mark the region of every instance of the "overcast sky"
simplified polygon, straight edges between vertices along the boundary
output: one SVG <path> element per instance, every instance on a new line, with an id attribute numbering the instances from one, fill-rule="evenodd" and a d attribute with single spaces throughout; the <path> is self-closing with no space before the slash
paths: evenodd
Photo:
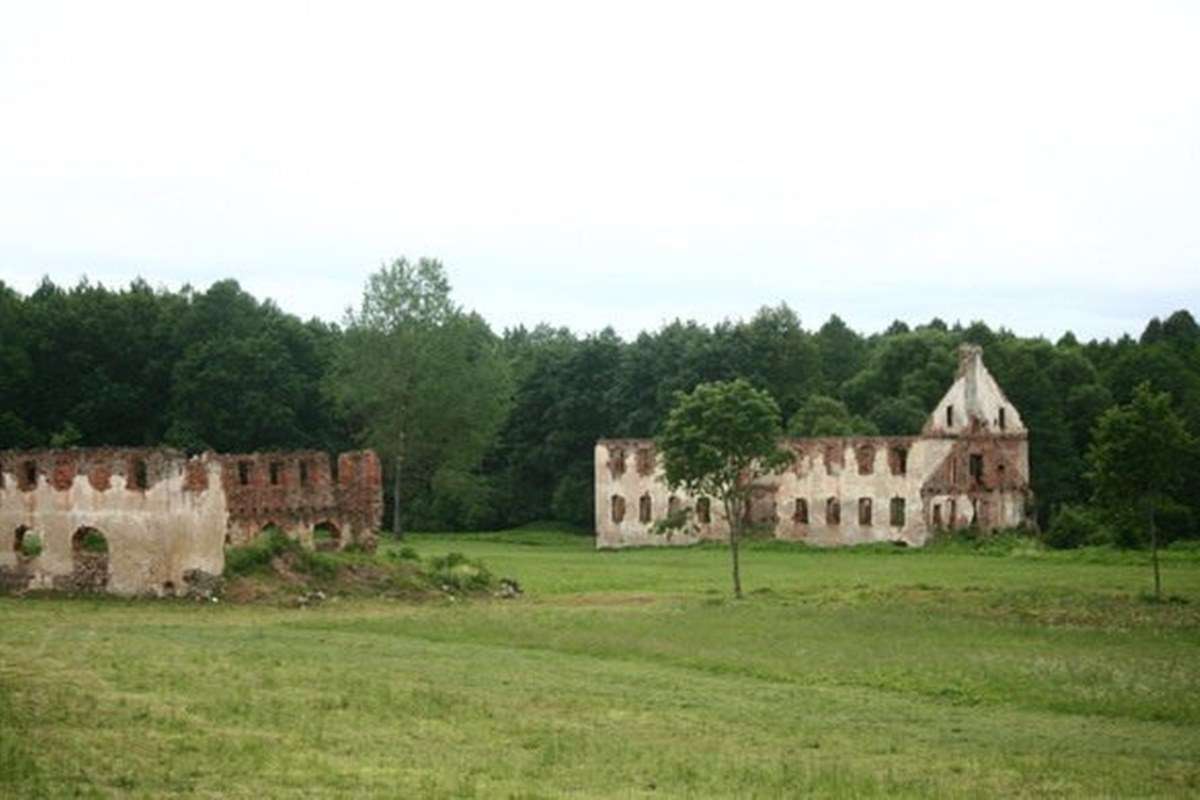
<path id="1" fill-rule="evenodd" d="M 545 321 L 588 332 L 610 324 L 626 336 L 677 317 L 713 322 L 786 301 L 814 328 L 835 312 L 861 331 L 881 330 L 892 320 L 984 320 L 1025 334 L 1107 336 L 1139 332 L 1149 317 L 1185 307 L 1200 315 L 1200 4 L 1183 2 L 799 3 L 511 3 L 42 2 L 0 5 L 0 279 L 26 293 L 44 276 L 71 285 L 82 275 L 113 285 L 141 275 L 155 285 L 203 287 L 226 276 L 297 314 L 335 320 L 360 297 L 365 276 L 387 258 L 433 256 L 447 264 L 458 300 L 500 327 Z"/>

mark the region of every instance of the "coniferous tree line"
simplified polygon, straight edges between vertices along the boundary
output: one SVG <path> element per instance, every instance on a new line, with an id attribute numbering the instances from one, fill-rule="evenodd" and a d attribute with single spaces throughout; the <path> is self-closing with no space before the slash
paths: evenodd
<path id="1" fill-rule="evenodd" d="M 751 318 L 707 325 L 679 320 L 626 341 L 609 329 L 585 335 L 546 325 L 493 332 L 481 318 L 450 305 L 436 344 L 433 375 L 453 374 L 459 384 L 407 382 L 420 397 L 451 390 L 463 403 L 441 395 L 426 413 L 450 407 L 458 416 L 440 426 L 429 416 L 408 434 L 409 468 L 399 485 L 404 527 L 420 529 L 485 529 L 550 518 L 590 528 L 592 520 L 593 444 L 601 437 L 656 435 L 677 393 L 703 382 L 743 378 L 774 396 L 793 435 L 916 434 L 955 375 L 959 343 L 982 344 L 986 362 L 1030 429 L 1032 473 L 1039 523 L 1053 542 L 1067 546 L 1105 539 L 1136 545 L 1136 534 L 1105 524 L 1088 505 L 1094 493 L 1086 460 L 1096 421 L 1109 407 L 1130 402 L 1141 382 L 1167 394 L 1190 434 L 1200 436 L 1200 328 L 1186 309 L 1149 322 L 1138 336 L 1080 343 L 1070 332 L 1056 342 L 1020 336 L 976 322 L 966 326 L 937 319 L 911 326 L 898 320 L 882 333 L 862 336 L 835 316 L 812 330 L 787 305 L 763 308 Z M 366 341 L 381 351 L 371 364 L 399 358 L 412 334 L 394 314 L 389 329 L 366 330 L 368 303 L 343 326 L 298 318 L 249 295 L 230 279 L 205 289 L 158 290 L 141 281 L 117 290 L 83 281 L 68 289 L 47 281 L 25 296 L 0 283 L 0 448 L 160 445 L 227 452 L 303 448 L 337 451 L 375 442 L 369 432 L 390 428 L 370 418 L 371 406 L 345 382 L 375 371 L 352 367 Z M 1165 539 L 1200 537 L 1200 463 L 1184 457 L 1179 485 L 1161 502 L 1160 529 Z M 419 439 L 425 428 L 438 428 L 438 438 Z M 460 434 L 473 442 L 469 448 L 452 446 Z M 443 275 L 435 290 L 450 292 Z"/>

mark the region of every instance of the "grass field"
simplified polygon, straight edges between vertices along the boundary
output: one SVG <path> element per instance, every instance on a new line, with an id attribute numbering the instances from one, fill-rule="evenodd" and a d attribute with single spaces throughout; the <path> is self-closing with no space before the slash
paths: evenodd
<path id="1" fill-rule="evenodd" d="M 1146 553 L 1042 553 L 1030 548 L 817 551 L 773 544 L 750 545 L 743 558 L 746 600 L 729 599 L 728 552 L 718 547 L 597 553 L 588 537 L 526 529 L 499 534 L 419 535 L 409 541 L 425 557 L 459 550 L 522 582 L 522 599 L 425 602 L 342 599 L 315 608 L 113 600 L 0 599 L 0 796 L 460 797 L 1115 796 L 1195 796 L 1200 794 L 1200 553 L 1167 553 L 1163 580 L 1171 602 L 1152 604 L 1141 594 L 1151 585 Z"/>

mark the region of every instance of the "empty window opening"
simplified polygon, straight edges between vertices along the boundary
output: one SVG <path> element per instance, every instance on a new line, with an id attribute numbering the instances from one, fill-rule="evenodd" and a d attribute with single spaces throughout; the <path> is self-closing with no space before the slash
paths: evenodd
<path id="1" fill-rule="evenodd" d="M 148 476 L 146 462 L 140 459 L 133 461 L 132 470 L 132 488 L 139 490 L 144 490 L 148 488 Z"/>
<path id="2" fill-rule="evenodd" d="M 299 464 L 299 482 L 301 486 L 308 486 L 309 480 L 308 462 L 302 460 Z"/>
<path id="3" fill-rule="evenodd" d="M 107 540 L 101 532 L 93 528 L 87 527 L 80 527 L 72 537 L 72 551 L 76 554 L 107 554 L 109 550 Z"/>
<path id="4" fill-rule="evenodd" d="M 933 525 L 937 528 L 942 527 L 943 523 L 942 512 L 942 508 L 941 504 L 934 504 L 933 509 Z"/>
<path id="5" fill-rule="evenodd" d="M 609 456 L 608 467 L 612 478 L 616 479 L 620 477 L 624 474 L 626 467 L 626 457 L 625 450 L 620 447 L 612 447 L 609 451 Z"/>
<path id="6" fill-rule="evenodd" d="M 281 483 L 283 470 L 283 463 L 275 461 L 269 464 L 269 476 L 271 485 L 278 485 Z"/>
<path id="7" fill-rule="evenodd" d="M 894 497 L 890 503 L 890 522 L 892 526 L 901 527 L 905 525 L 906 509 L 906 502 L 904 498 L 900 497 Z M 936 506 L 935 508 L 935 516 L 936 514 Z"/>
<path id="8" fill-rule="evenodd" d="M 1006 430 L 1006 410 L 1003 406 L 999 408 L 998 417 L 998 426 L 1000 430 Z"/>
<path id="9" fill-rule="evenodd" d="M 21 478 L 22 488 L 28 490 L 36 488 L 37 478 L 37 465 L 35 461 L 25 461 L 22 466 L 22 471 Z"/>
<path id="10" fill-rule="evenodd" d="M 643 523 L 647 523 L 651 521 L 652 515 L 652 502 L 649 494 L 643 494 L 639 500 L 639 521 Z"/>
<path id="11" fill-rule="evenodd" d="M 982 454 L 971 454 L 969 463 L 970 473 L 973 480 L 977 482 L 982 482 L 984 475 L 984 459 Z"/>
<path id="12" fill-rule="evenodd" d="M 622 523 L 626 512 L 626 503 L 624 497 L 619 495 L 613 495 L 610 502 L 611 508 L 611 518 L 614 523 Z"/>
<path id="13" fill-rule="evenodd" d="M 793 522 L 804 524 L 808 524 L 809 518 L 808 505 L 806 499 L 802 498 L 796 498 L 793 516 Z"/>
<path id="14" fill-rule="evenodd" d="M 947 523 L 950 528 L 955 528 L 957 524 L 957 505 L 956 500 L 952 499 L 948 501 L 948 518 Z"/>
<path id="15" fill-rule="evenodd" d="M 341 540 L 341 533 L 338 527 L 330 521 L 326 520 L 321 522 L 314 526 L 313 533 L 313 539 L 315 548 L 319 550 L 330 549 L 337 549 Z"/>
<path id="16" fill-rule="evenodd" d="M 897 447 L 892 449 L 892 468 L 893 474 L 904 475 L 907 473 L 907 465 L 908 449 L 901 447 Z"/>
<path id="17" fill-rule="evenodd" d="M 840 524 L 840 503 L 837 498 L 832 497 L 827 499 L 826 506 L 826 523 L 830 525 L 836 525 Z"/>
<path id="18" fill-rule="evenodd" d="M 948 405 L 946 408 L 946 427 L 953 427 L 954 423 L 954 412 L 953 405 Z"/>
<path id="19" fill-rule="evenodd" d="M 639 448 L 637 451 L 637 469 L 639 474 L 644 476 L 652 474 L 654 469 L 654 459 L 655 461 L 654 451 L 650 448 Z"/>
<path id="20" fill-rule="evenodd" d="M 859 524 L 868 526 L 872 524 L 872 502 L 871 498 L 860 498 L 858 502 L 858 518 Z"/>
<path id="21" fill-rule="evenodd" d="M 856 457 L 859 475 L 868 475 L 873 473 L 875 454 L 875 448 L 870 445 L 862 445 L 856 452 Z"/>
<path id="22" fill-rule="evenodd" d="M 698 521 L 704 524 L 711 524 L 711 501 L 706 496 L 698 499 L 696 507 Z"/>
<path id="23" fill-rule="evenodd" d="M 36 548 L 40 553 L 40 543 L 36 534 L 31 534 L 29 526 L 21 525 L 15 529 L 13 541 L 13 551 L 20 555 L 30 556 L 38 554 L 27 552 Z"/>
<path id="24" fill-rule="evenodd" d="M 680 512 L 680 499 L 673 495 L 668 498 L 668 517 L 676 517 Z"/>
<path id="25" fill-rule="evenodd" d="M 249 485 L 250 481 L 251 463 L 246 461 L 240 461 L 238 464 L 238 475 L 240 485 Z"/>

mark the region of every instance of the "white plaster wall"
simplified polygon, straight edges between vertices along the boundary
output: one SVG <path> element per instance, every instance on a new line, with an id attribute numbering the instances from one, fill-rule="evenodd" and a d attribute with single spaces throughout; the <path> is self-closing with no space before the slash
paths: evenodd
<path id="1" fill-rule="evenodd" d="M 194 568 L 218 575 L 223 571 L 226 509 L 219 462 L 207 462 L 208 490 L 197 492 L 183 491 L 185 459 L 178 460 L 146 490 L 128 490 L 122 476 L 113 474 L 109 488 L 102 492 L 93 488 L 85 474 L 76 475 L 70 488 L 61 492 L 52 487 L 46 474 L 40 474 L 36 488 L 22 492 L 14 475 L 6 473 L 0 495 L 0 566 L 16 567 L 19 558 L 14 549 L 15 530 L 26 525 L 42 539 L 42 554 L 26 563 L 34 578 L 30 588 L 51 588 L 55 577 L 73 573 L 72 536 L 81 527 L 93 527 L 105 536 L 109 550 L 109 592 L 120 594 L 161 593 L 167 581 L 182 590 L 184 572 Z"/>
<path id="2" fill-rule="evenodd" d="M 972 417 L 984 423 L 989 431 L 998 434 L 1025 434 L 1026 429 L 1018 411 L 1007 398 L 999 385 L 984 365 L 981 351 L 977 348 L 965 347 L 960 354 L 960 367 L 955 381 L 929 416 L 924 432 L 928 435 L 959 435 L 968 431 Z M 946 426 L 946 410 L 948 406 L 953 406 L 953 425 Z M 1005 408 L 1005 426 L 1002 431 L 999 426 L 1000 408 Z"/>

